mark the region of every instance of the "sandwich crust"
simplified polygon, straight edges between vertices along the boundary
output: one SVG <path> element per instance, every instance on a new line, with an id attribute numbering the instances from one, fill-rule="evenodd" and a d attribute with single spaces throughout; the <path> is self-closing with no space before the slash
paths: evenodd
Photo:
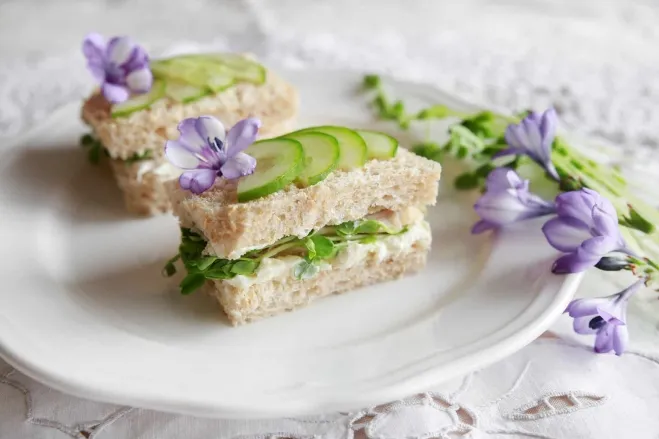
<path id="1" fill-rule="evenodd" d="M 398 211 L 408 206 L 418 206 L 435 205 L 441 168 L 439 164 L 399 148 L 397 156 L 389 160 L 371 160 L 361 168 L 350 171 L 335 171 L 318 184 L 303 189 L 292 185 L 285 189 L 262 198 L 243 203 L 237 203 L 236 182 L 219 179 L 212 189 L 200 195 L 195 195 L 180 188 L 177 181 L 170 181 L 166 183 L 174 213 L 179 219 L 182 227 L 195 229 L 205 236 L 208 243 L 207 252 L 220 258 L 235 259 L 251 249 L 264 247 L 284 237 L 291 236 L 304 237 L 311 231 L 322 227 L 360 219 L 368 215 L 384 210 Z"/>
<path id="2" fill-rule="evenodd" d="M 348 267 L 322 271 L 311 279 L 299 280 L 289 275 L 284 275 L 268 282 L 251 285 L 247 288 L 233 285 L 225 281 L 208 281 L 204 287 L 206 293 L 210 294 L 218 300 L 231 323 L 236 326 L 297 309 L 306 306 L 314 300 L 333 294 L 343 293 L 364 286 L 394 280 L 423 269 L 426 263 L 429 243 L 419 242 L 413 244 L 406 251 L 381 260 L 375 252 L 371 253 L 358 264 Z"/>

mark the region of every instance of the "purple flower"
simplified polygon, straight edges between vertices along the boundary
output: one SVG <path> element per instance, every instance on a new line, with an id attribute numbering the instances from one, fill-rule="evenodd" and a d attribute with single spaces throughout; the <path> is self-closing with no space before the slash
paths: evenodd
<path id="1" fill-rule="evenodd" d="M 505 140 L 509 147 L 506 149 L 497 153 L 494 157 L 499 157 L 509 155 L 527 155 L 543 167 L 554 179 L 559 180 L 558 174 L 551 160 L 551 151 L 556 129 L 557 121 L 557 116 L 554 109 L 550 108 L 541 115 L 531 111 L 518 125 L 512 124 L 507 127 L 505 134 Z"/>
<path id="2" fill-rule="evenodd" d="M 136 44 L 129 37 L 115 37 L 106 42 L 102 35 L 95 33 L 90 33 L 85 38 L 82 49 L 87 61 L 87 65 L 93 76 L 101 85 L 102 92 L 106 99 L 113 103 L 119 103 L 128 99 L 131 93 L 136 94 L 145 93 L 150 90 L 153 79 L 149 66 L 148 55 L 142 47 Z"/>
<path id="3" fill-rule="evenodd" d="M 254 118 L 248 118 L 240 121 L 225 134 L 225 129 L 222 122 L 211 116 L 184 119 L 178 126 L 180 136 L 178 140 L 170 140 L 166 142 L 165 153 L 170 162 L 175 166 L 188 170 L 180 176 L 179 181 L 182 188 L 199 195 L 213 186 L 216 178 L 221 176 L 230 179 L 236 179 L 253 173 L 256 166 L 256 160 L 242 151 L 255 141 L 261 124 L 261 120 Z"/>
<path id="4" fill-rule="evenodd" d="M 640 288 L 644 281 L 639 280 L 621 292 L 612 296 L 600 298 L 576 299 L 569 304 L 565 312 L 574 318 L 573 327 L 578 334 L 596 334 L 594 349 L 596 353 L 607 353 L 612 350 L 619 356 L 625 351 L 629 337 L 626 322 L 626 309 L 629 298 Z"/>
<path id="5" fill-rule="evenodd" d="M 472 233 L 476 234 L 508 224 L 527 219 L 554 213 L 555 209 L 554 204 L 544 200 L 529 191 L 529 181 L 521 179 L 516 172 L 508 168 L 497 168 L 488 175 L 486 182 L 486 191 L 473 207 L 482 219 L 472 227 Z"/>
<path id="6" fill-rule="evenodd" d="M 567 254 L 556 260 L 552 269 L 553 273 L 569 273 L 580 272 L 597 264 L 601 258 L 612 252 L 632 253 L 626 246 L 619 229 L 616 212 L 611 203 L 595 191 L 586 188 L 579 191 L 567 192 L 559 195 L 556 199 L 557 212 L 558 216 L 545 223 L 542 230 L 549 243 L 558 250 Z"/>

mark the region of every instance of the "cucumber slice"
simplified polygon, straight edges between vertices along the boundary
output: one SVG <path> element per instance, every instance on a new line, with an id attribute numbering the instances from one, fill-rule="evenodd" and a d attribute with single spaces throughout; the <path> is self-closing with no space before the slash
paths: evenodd
<path id="1" fill-rule="evenodd" d="M 151 104 L 165 96 L 165 83 L 162 81 L 155 80 L 152 85 L 151 89 L 148 93 L 137 95 L 121 103 L 113 105 L 111 109 L 111 117 L 122 117 L 149 107 Z"/>
<path id="2" fill-rule="evenodd" d="M 182 82 L 174 81 L 167 81 L 166 84 L 165 92 L 167 96 L 178 102 L 187 103 L 195 101 L 210 94 L 210 90 L 208 88 L 191 85 Z"/>
<path id="3" fill-rule="evenodd" d="M 244 152 L 255 158 L 257 163 L 254 173 L 240 179 L 237 190 L 238 202 L 245 202 L 266 196 L 282 189 L 294 181 L 300 174 L 304 168 L 305 161 L 304 150 L 300 142 L 292 139 L 277 138 L 258 141 L 248 147 Z"/>
<path id="4" fill-rule="evenodd" d="M 235 83 L 235 79 L 233 76 L 223 73 L 217 72 L 213 72 L 211 68 L 206 71 L 208 75 L 206 80 L 206 84 L 213 92 L 217 93 L 222 91 L 228 88 Z"/>
<path id="5" fill-rule="evenodd" d="M 367 157 L 367 150 L 366 143 L 357 132 L 348 128 L 336 126 L 320 126 L 303 129 L 297 132 L 317 132 L 327 134 L 336 138 L 339 143 L 340 151 L 340 159 L 337 168 L 343 170 L 349 170 L 362 167 L 366 163 Z"/>
<path id="6" fill-rule="evenodd" d="M 297 179 L 297 182 L 304 186 L 311 186 L 323 180 L 337 167 L 340 157 L 340 150 L 338 140 L 332 136 L 323 133 L 311 132 L 299 132 L 286 135 L 282 138 L 289 138 L 300 142 L 304 150 L 305 156 L 305 167 Z"/>
<path id="7" fill-rule="evenodd" d="M 153 73 L 156 77 L 170 79 L 198 86 L 207 86 L 217 92 L 223 90 L 232 85 L 237 81 L 244 81 L 259 84 L 265 82 L 266 74 L 265 68 L 256 62 L 235 54 L 191 54 L 168 59 L 153 61 L 150 66 Z"/>
<path id="8" fill-rule="evenodd" d="M 393 137 L 383 133 L 369 130 L 357 130 L 357 133 L 363 138 L 366 143 L 367 149 L 368 159 L 387 159 L 395 156 L 399 145 L 398 141 Z"/>

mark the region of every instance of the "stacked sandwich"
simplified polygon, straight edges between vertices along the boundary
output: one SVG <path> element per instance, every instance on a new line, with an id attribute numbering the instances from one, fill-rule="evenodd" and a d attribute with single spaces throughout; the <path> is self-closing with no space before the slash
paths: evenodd
<path id="1" fill-rule="evenodd" d="M 213 115 L 231 125 L 248 116 L 258 117 L 262 122 L 261 136 L 266 137 L 278 135 L 290 130 L 295 122 L 298 104 L 297 93 L 293 87 L 250 57 L 236 54 L 200 54 L 180 56 L 152 61 L 148 66 L 154 80 L 147 93 L 137 94 L 120 103 L 111 103 L 101 90 L 96 91 L 82 106 L 82 119 L 93 129 L 93 136 L 85 136 L 85 140 L 93 149 L 89 151 L 97 157 L 103 151 L 110 156 L 110 164 L 119 186 L 123 193 L 127 209 L 134 214 L 150 215 L 171 210 L 163 182 L 178 177 L 179 172 L 168 164 L 162 153 L 162 142 L 176 136 L 176 124 L 183 118 L 204 115 Z M 109 62 L 123 55 L 111 52 L 119 45 L 108 44 Z M 128 68 L 119 62 L 117 69 Z M 126 60 L 127 65 L 134 61 Z"/>
<path id="2" fill-rule="evenodd" d="M 179 253 L 165 268 L 170 275 L 175 272 L 174 264 L 180 257 L 186 273 L 180 285 L 184 295 L 202 288 L 217 298 L 232 324 L 238 325 L 298 308 L 317 298 L 371 284 L 391 280 L 423 268 L 431 242 L 431 230 L 424 218 L 425 207 L 435 203 L 441 169 L 439 164 L 399 148 L 396 139 L 382 133 L 331 126 L 314 127 L 238 147 L 231 142 L 243 141 L 251 135 L 228 134 L 223 142 L 224 129 L 219 124 L 216 128 L 200 127 L 205 134 L 214 130 L 219 133 L 199 137 L 197 146 L 192 136 L 178 145 L 195 157 L 187 162 L 175 153 L 166 153 L 175 165 L 192 169 L 197 159 L 198 169 L 167 185 L 174 212 L 179 219 L 182 233 Z M 214 157 L 209 148 L 223 157 L 234 156 L 237 164 L 255 160 L 255 170 L 245 169 L 239 178 L 225 178 L 220 170 L 211 182 L 204 176 Z M 192 126 L 192 121 L 183 121 L 180 127 Z M 229 177 L 236 176 L 232 164 Z"/>

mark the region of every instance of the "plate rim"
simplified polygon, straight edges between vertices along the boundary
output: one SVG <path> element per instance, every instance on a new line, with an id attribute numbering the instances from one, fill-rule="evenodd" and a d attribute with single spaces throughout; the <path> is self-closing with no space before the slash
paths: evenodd
<path id="1" fill-rule="evenodd" d="M 71 375 L 64 375 L 62 371 L 49 369 L 44 365 L 36 364 L 10 350 L 5 337 L 0 331 L 0 356 L 11 366 L 33 379 L 65 393 L 88 399 L 118 404 L 127 404 L 167 412 L 206 417 L 231 417 L 252 418 L 275 417 L 290 414 L 288 410 L 275 410 L 270 406 L 251 405 L 247 407 L 238 407 L 233 400 L 228 407 L 219 398 L 213 407 L 207 407 L 203 410 L 173 405 L 166 397 L 164 403 L 149 399 L 145 399 L 138 394 L 102 389 L 95 383 L 80 382 Z M 563 311 L 576 291 L 583 277 L 583 273 L 564 275 L 560 288 L 555 294 L 550 306 L 535 318 L 532 330 L 518 331 L 501 340 L 493 346 L 465 356 L 461 361 L 471 360 L 475 357 L 479 358 L 478 369 L 502 359 L 522 348 L 540 336 Z M 454 367 L 454 373 L 437 376 L 436 372 L 429 370 L 386 387 L 371 391 L 366 395 L 353 395 L 350 405 L 356 408 L 369 406 L 375 403 L 402 398 L 418 390 L 428 387 L 428 382 L 443 382 L 461 375 L 461 371 Z M 381 75 L 385 80 L 394 82 L 405 87 L 413 86 L 423 92 L 432 94 L 431 99 L 444 102 L 449 101 L 470 108 L 480 108 L 476 104 L 468 102 L 460 97 L 432 85 L 396 79 L 385 75 Z M 60 113 L 70 111 L 79 104 L 72 102 L 51 113 L 46 119 L 25 133 L 9 141 L 5 151 L 11 150 L 35 137 L 60 117 Z M 320 69 L 307 69 L 303 70 L 279 69 L 282 73 L 304 74 L 306 75 L 327 74 L 357 77 L 361 72 L 346 70 Z M 310 414 L 345 409 L 346 405 L 342 402 L 324 402 L 322 410 L 315 407 L 302 414 Z"/>

